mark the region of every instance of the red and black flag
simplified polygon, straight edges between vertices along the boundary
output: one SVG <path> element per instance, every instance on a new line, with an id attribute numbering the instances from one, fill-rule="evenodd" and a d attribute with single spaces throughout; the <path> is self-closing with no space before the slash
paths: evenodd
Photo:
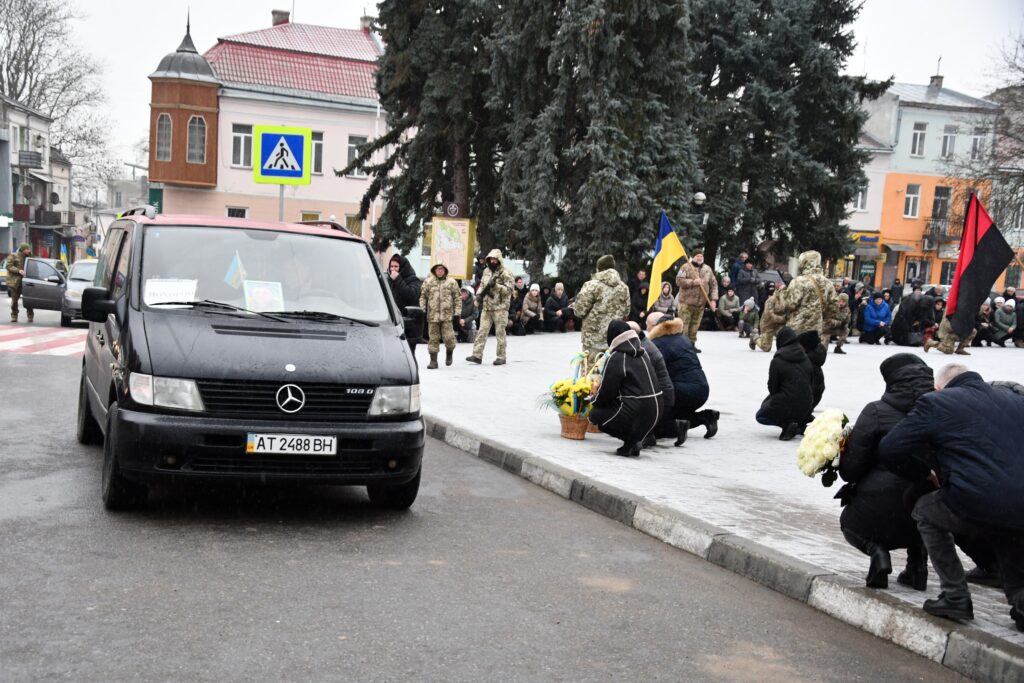
<path id="1" fill-rule="evenodd" d="M 990 288 L 1014 257 L 1014 253 L 974 193 L 970 193 L 954 278 L 947 302 L 946 313 L 955 334 L 966 339 L 974 329 L 976 315 L 980 306 L 990 294 Z"/>

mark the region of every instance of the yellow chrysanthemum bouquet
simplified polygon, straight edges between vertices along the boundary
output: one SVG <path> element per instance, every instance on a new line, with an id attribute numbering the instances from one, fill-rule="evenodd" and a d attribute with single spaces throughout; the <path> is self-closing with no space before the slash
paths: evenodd
<path id="1" fill-rule="evenodd" d="M 594 384 L 594 375 L 599 373 L 603 362 L 603 358 L 591 367 L 585 353 L 579 353 L 572 359 L 573 377 L 556 380 L 540 398 L 540 405 L 551 408 L 558 411 L 562 426 L 562 437 L 574 439 L 582 439 L 588 425 L 586 418 L 592 407 L 590 399 Z"/>

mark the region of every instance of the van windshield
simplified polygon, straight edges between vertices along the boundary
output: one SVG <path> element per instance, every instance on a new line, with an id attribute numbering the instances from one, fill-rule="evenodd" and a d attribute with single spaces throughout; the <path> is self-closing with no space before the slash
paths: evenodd
<path id="1" fill-rule="evenodd" d="M 389 321 L 390 317 L 381 282 L 363 242 L 283 232 L 229 228 L 147 226 L 144 237 L 141 277 L 143 304 L 157 308 L 189 308 L 184 302 L 215 302 L 257 313 L 299 313 L 377 322 Z"/>

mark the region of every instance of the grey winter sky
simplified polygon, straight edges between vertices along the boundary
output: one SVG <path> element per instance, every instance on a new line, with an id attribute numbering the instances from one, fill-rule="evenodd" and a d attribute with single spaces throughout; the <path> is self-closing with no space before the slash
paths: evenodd
<path id="1" fill-rule="evenodd" d="M 364 11 L 374 14 L 376 5 L 372 0 L 212 0 L 206 2 L 117 0 L 78 0 L 77 6 L 84 17 L 77 28 L 82 44 L 105 62 L 103 82 L 108 98 L 108 113 L 112 121 L 111 138 L 115 153 L 130 162 L 136 142 L 148 134 L 150 84 L 147 78 L 163 56 L 177 47 L 184 33 L 186 13 L 191 6 L 192 37 L 201 53 L 213 46 L 218 37 L 270 26 L 271 9 L 294 10 L 293 21 L 356 28 Z M 1024 31 L 1024 4 L 1019 0 L 866 0 L 861 16 L 853 28 L 859 45 L 846 71 L 879 79 L 894 75 L 899 82 L 927 83 L 941 54 L 945 86 L 979 97 L 991 91 L 997 82 L 994 70 L 999 46 Z"/>

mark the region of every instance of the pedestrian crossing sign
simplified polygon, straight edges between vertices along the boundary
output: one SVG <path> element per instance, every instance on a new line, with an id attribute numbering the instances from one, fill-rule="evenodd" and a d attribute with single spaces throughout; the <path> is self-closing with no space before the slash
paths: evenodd
<path id="1" fill-rule="evenodd" d="M 312 134 L 311 129 L 274 126 L 254 126 L 254 159 L 258 161 L 253 166 L 254 181 L 258 183 L 300 185 L 310 184 L 312 149 Z"/>

